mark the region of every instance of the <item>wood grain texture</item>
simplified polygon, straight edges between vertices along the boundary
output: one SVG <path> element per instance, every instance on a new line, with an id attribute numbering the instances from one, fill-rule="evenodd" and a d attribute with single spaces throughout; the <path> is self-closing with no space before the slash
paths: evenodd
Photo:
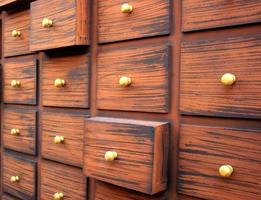
<path id="1" fill-rule="evenodd" d="M 169 109 L 169 79 L 168 75 L 170 46 L 166 45 L 158 44 L 153 45 L 147 45 L 125 46 L 103 50 L 98 53 L 98 63 L 97 70 L 98 76 L 97 89 L 98 109 L 121 110 L 168 113 Z M 132 84 L 128 87 L 123 87 L 119 85 L 119 78 L 125 76 L 132 78 Z"/>
<path id="2" fill-rule="evenodd" d="M 168 146 L 168 127 L 167 123 L 146 121 L 131 120 L 112 118 L 95 117 L 86 120 L 85 126 L 84 147 L 84 167 L 83 171 L 85 175 L 103 181 L 134 190 L 149 194 L 154 194 L 166 189 L 167 179 L 166 175 L 167 171 L 166 169 Z M 104 156 L 107 151 L 116 151 L 118 154 L 118 158 L 112 162 L 105 161 Z"/>
<path id="3" fill-rule="evenodd" d="M 87 116 L 70 113 L 43 112 L 41 117 L 42 129 L 42 156 L 49 159 L 76 166 L 83 167 L 83 147 L 84 125 L 84 118 Z M 54 136 L 64 136 L 65 140 L 63 144 L 54 144 Z"/>
<path id="4" fill-rule="evenodd" d="M 48 161 L 42 161 L 41 174 L 41 195 L 40 199 L 43 200 L 48 200 L 53 199 L 53 195 L 57 192 L 61 192 L 65 195 L 63 199 L 68 200 L 85 200 L 87 196 L 87 192 L 86 179 L 83 175 L 81 170 L 77 168 L 71 167 L 64 165 Z"/>
<path id="5" fill-rule="evenodd" d="M 36 164 L 34 161 L 30 161 L 20 157 L 5 153 L 3 157 L 3 190 L 6 192 L 11 194 L 24 200 L 35 200 L 36 198 Z M 19 182 L 13 183 L 10 182 L 10 177 L 13 176 L 19 176 L 20 178 Z"/>
<path id="6" fill-rule="evenodd" d="M 6 148 L 25 153 L 33 155 L 36 155 L 37 151 L 36 146 L 36 136 L 37 116 L 37 112 L 33 110 L 27 110 L 9 109 L 5 109 L 4 112 L 3 132 L 4 146 Z M 19 135 L 15 136 L 11 135 L 10 131 L 14 128 L 19 129 Z"/>
<path id="7" fill-rule="evenodd" d="M 243 124 L 239 127 L 213 127 L 182 124 L 180 132 L 179 159 L 178 186 L 178 191 L 181 193 L 201 198 L 212 200 L 232 200 L 230 199 L 244 200 L 248 199 L 255 200 L 259 200 L 261 196 L 261 137 L 260 139 L 261 129 L 251 130 L 248 124 Z M 221 178 L 218 173 L 219 166 L 229 164 L 234 168 L 234 172 L 230 178 Z"/>
<path id="8" fill-rule="evenodd" d="M 18 1 L 19 0 L 0 0 L 0 6 L 4 6 Z"/>
<path id="9" fill-rule="evenodd" d="M 182 21 L 183 31 L 188 31 L 204 29 L 222 27 L 234 25 L 246 24 L 250 23 L 261 22 L 261 2 L 258 0 L 246 0 L 248 1 L 240 0 L 227 1 L 225 0 L 182 0 L 183 5 L 182 10 L 183 17 Z"/>
<path id="10" fill-rule="evenodd" d="M 4 84 L 3 93 L 4 101 L 5 103 L 26 104 L 35 105 L 37 102 L 37 97 L 36 93 L 37 85 L 37 63 L 35 55 L 30 55 L 26 56 L 10 58 L 5 59 L 5 62 L 3 68 Z M 21 82 L 21 86 L 18 88 L 14 88 L 10 85 L 12 80 L 18 80 Z"/>
<path id="11" fill-rule="evenodd" d="M 4 23 L 4 56 L 12 56 L 26 54 L 30 53 L 29 48 L 29 39 L 30 19 L 30 10 L 22 10 L 24 11 L 6 13 Z M 19 37 L 13 37 L 12 34 L 12 30 L 16 30 L 21 32 L 21 36 Z"/>
<path id="12" fill-rule="evenodd" d="M 2 200 L 19 200 L 17 198 L 10 196 L 6 194 L 5 193 L 2 197 Z"/>
<path id="13" fill-rule="evenodd" d="M 169 0 L 130 0 L 126 2 L 125 0 L 98 0 L 98 39 L 100 43 L 125 40 L 153 36 L 169 34 L 170 30 L 170 5 Z M 121 6 L 123 3 L 127 3 L 131 4 L 134 8 L 133 12 L 129 14 L 121 12 Z"/>
<path id="14" fill-rule="evenodd" d="M 43 60 L 42 65 L 42 101 L 43 105 L 47 106 L 68 107 L 77 107 L 88 108 L 89 104 L 89 58 L 87 54 L 74 55 L 70 54 L 69 55 L 51 56 L 50 54 L 46 54 Z M 66 83 L 65 87 L 58 88 L 54 86 L 54 82 L 56 78 L 64 79 Z"/>
<path id="15" fill-rule="evenodd" d="M 89 35 L 88 31 L 89 23 L 88 19 L 87 6 L 87 0 L 39 0 L 31 3 L 31 21 L 30 44 L 30 50 L 34 51 L 65 47 L 79 45 L 87 45 L 89 42 Z M 42 20 L 47 17 L 52 20 L 54 24 L 53 27 L 46 28 L 42 27 Z"/>
<path id="16" fill-rule="evenodd" d="M 181 90 L 180 109 L 183 114 L 195 114 L 216 116 L 254 118 L 261 118 L 261 60 L 261 35 L 231 37 L 215 40 L 217 39 L 188 42 L 183 42 L 181 53 Z M 231 86 L 224 86 L 220 81 L 221 76 L 226 73 L 231 73 L 236 76 L 237 80 L 235 84 Z"/>

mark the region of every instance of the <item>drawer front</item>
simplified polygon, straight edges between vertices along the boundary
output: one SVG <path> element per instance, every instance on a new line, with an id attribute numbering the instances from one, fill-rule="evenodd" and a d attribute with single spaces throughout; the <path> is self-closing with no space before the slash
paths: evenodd
<path id="1" fill-rule="evenodd" d="M 10 154 L 4 154 L 3 159 L 4 164 L 3 165 L 3 190 L 6 192 L 11 194 L 24 200 L 32 200 L 36 199 L 36 163 L 32 161 L 26 160 L 20 157 L 17 157 Z M 12 178 L 13 182 L 10 182 Z"/>
<path id="2" fill-rule="evenodd" d="M 246 129 L 235 127 L 214 127 L 190 125 L 185 124 L 181 126 L 179 152 L 178 191 L 181 193 L 205 199 L 218 200 L 222 199 L 227 200 L 235 199 L 240 200 L 245 200 L 247 199 L 256 200 L 260 199 L 261 193 L 261 160 L 261 137 L 260 139 L 261 129 L 255 130 L 249 130 L 247 124 L 242 124 L 241 127 L 245 126 Z M 233 167 L 234 171 L 230 177 L 224 178 L 219 175 L 219 168 L 223 165 L 230 165 Z"/>
<path id="3" fill-rule="evenodd" d="M 93 178 L 127 188 L 149 194 L 153 194 L 166 189 L 166 184 L 167 180 L 166 173 L 167 151 L 168 146 L 167 143 L 168 127 L 166 123 L 133 120 L 110 118 L 95 117 L 87 120 L 85 124 L 84 153 L 84 174 Z M 105 157 L 111 153 L 109 152 L 116 152 L 118 156 L 112 161 L 105 160 Z"/>
<path id="4" fill-rule="evenodd" d="M 127 40 L 136 38 L 140 38 L 152 36 L 169 34 L 170 30 L 170 4 L 169 0 L 131 0 L 126 2 L 125 0 L 98 0 L 98 38 L 100 43 Z M 121 11 L 122 5 L 128 3 L 134 10 L 130 13 L 125 13 Z"/>
<path id="5" fill-rule="evenodd" d="M 88 30 L 87 9 L 87 0 L 39 0 L 31 3 L 31 22 L 30 45 L 30 50 L 34 51 L 57 48 L 70 46 L 81 45 L 87 45 L 89 40 L 87 30 Z"/>
<path id="6" fill-rule="evenodd" d="M 137 111 L 166 113 L 169 111 L 169 83 L 168 76 L 169 54 L 170 47 L 167 45 L 152 45 L 148 46 L 141 45 L 143 46 L 128 46 L 105 50 L 98 53 L 98 81 L 97 85 L 98 89 L 98 108 L 100 109 Z M 128 78 L 132 82 L 128 85 L 120 85 L 119 81 L 123 78 Z"/>
<path id="7" fill-rule="evenodd" d="M 11 56 L 25 54 L 29 53 L 29 30 L 30 14 L 30 10 L 26 10 L 22 11 L 13 13 L 6 13 L 4 21 L 4 56 Z"/>
<path id="8" fill-rule="evenodd" d="M 198 114 L 214 116 L 260 118 L 261 116 L 261 93 L 256 91 L 261 91 L 261 58 L 261 36 L 259 35 L 252 36 L 232 37 L 220 40 L 212 40 L 188 42 L 183 42 L 181 53 L 181 95 L 180 106 L 182 114 Z M 230 73 L 230 78 L 233 74 L 236 80 L 233 85 L 223 85 L 229 83 L 233 83 L 232 79 L 225 79 L 221 84 L 221 79 L 225 73 Z"/>
<path id="9" fill-rule="evenodd" d="M 36 155 L 36 123 L 37 121 L 36 116 L 37 112 L 35 111 L 17 110 L 9 109 L 5 109 L 4 112 L 3 134 L 4 142 L 4 147 L 10 149 L 21 152 L 26 153 L 33 155 Z"/>
<path id="10" fill-rule="evenodd" d="M 62 193 L 64 197 L 63 199 L 70 200 L 82 200 L 86 199 L 86 194 L 87 188 L 86 183 L 86 179 L 83 175 L 81 169 L 76 168 L 56 163 L 42 160 L 41 173 L 41 200 L 49 200 L 54 198 L 54 194 L 58 193 L 58 194 Z"/>
<path id="11" fill-rule="evenodd" d="M 66 107 L 78 107 L 87 108 L 89 100 L 89 62 L 88 55 L 84 54 L 82 55 L 58 56 L 50 56 L 46 55 L 43 60 L 42 67 L 42 99 L 43 105 L 47 106 Z M 56 80 L 64 80 L 65 85 L 55 85 Z"/>
<path id="12" fill-rule="evenodd" d="M 5 61 L 3 69 L 4 73 L 3 72 L 4 78 L 4 101 L 5 103 L 28 104 L 35 105 L 37 101 L 36 95 L 37 83 L 37 65 L 36 56 L 32 55 L 28 55 L 30 56 L 25 56 L 5 59 Z M 13 86 L 10 84 L 14 84 Z"/>
<path id="13" fill-rule="evenodd" d="M 239 0 L 234 1 L 214 0 L 182 0 L 183 5 L 182 8 L 183 18 L 182 23 L 184 31 L 188 31 L 204 29 L 221 27 L 235 25 L 253 23 L 257 22 L 261 22 L 261 2 L 254 0 L 243 1 Z"/>
<path id="14" fill-rule="evenodd" d="M 43 112 L 41 117 L 42 123 L 42 153 L 43 157 L 60 162 L 77 166 L 81 167 L 83 163 L 83 144 L 84 124 L 84 120 L 85 116 L 83 115 L 69 114 L 63 113 Z"/>

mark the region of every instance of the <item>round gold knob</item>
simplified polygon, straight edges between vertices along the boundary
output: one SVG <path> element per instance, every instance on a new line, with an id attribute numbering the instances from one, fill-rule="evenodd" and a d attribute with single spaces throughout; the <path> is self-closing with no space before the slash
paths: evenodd
<path id="1" fill-rule="evenodd" d="M 15 37 L 20 37 L 21 36 L 21 32 L 16 30 L 13 30 L 12 32 L 12 36 Z"/>
<path id="2" fill-rule="evenodd" d="M 15 136 L 19 135 L 20 131 L 20 130 L 16 128 L 12 128 L 14 129 L 11 129 L 10 134 L 11 132 L 11 135 Z"/>
<path id="3" fill-rule="evenodd" d="M 13 183 L 19 182 L 20 179 L 19 176 L 11 176 L 10 178 L 10 182 Z"/>
<path id="4" fill-rule="evenodd" d="M 225 73 L 221 78 L 221 83 L 226 86 L 228 86 L 233 85 L 236 81 L 236 76 L 233 74 L 229 73 Z"/>
<path id="5" fill-rule="evenodd" d="M 54 143 L 56 144 L 60 144 L 64 142 L 65 138 L 62 136 L 55 136 L 54 139 Z"/>
<path id="6" fill-rule="evenodd" d="M 11 86 L 15 88 L 16 87 L 20 87 L 21 86 L 21 82 L 17 80 L 12 80 L 11 82 Z"/>
<path id="7" fill-rule="evenodd" d="M 64 196 L 65 195 L 61 192 L 58 192 L 53 195 L 54 199 L 55 200 L 62 200 Z"/>
<path id="8" fill-rule="evenodd" d="M 221 167 L 220 165 L 219 172 L 220 176 L 223 177 L 230 177 L 232 174 L 234 170 L 232 166 L 230 165 L 222 165 Z"/>
<path id="9" fill-rule="evenodd" d="M 56 80 L 55 78 L 54 85 L 57 87 L 64 87 L 66 84 L 65 80 L 58 78 Z"/>
<path id="10" fill-rule="evenodd" d="M 47 18 L 44 18 L 42 21 L 42 26 L 45 28 L 52 27 L 53 25 L 53 21 Z"/>
<path id="11" fill-rule="evenodd" d="M 131 85 L 132 81 L 131 78 L 124 76 L 122 76 L 119 80 L 119 85 L 123 87 L 127 87 L 127 86 Z"/>
<path id="12" fill-rule="evenodd" d="M 133 6 L 127 3 L 125 3 L 121 5 L 121 12 L 124 13 L 131 13 L 133 10 L 134 9 Z"/>
<path id="13" fill-rule="evenodd" d="M 104 157 L 106 161 L 115 161 L 113 160 L 117 159 L 118 155 L 117 152 L 113 151 L 108 151 L 106 152 Z"/>

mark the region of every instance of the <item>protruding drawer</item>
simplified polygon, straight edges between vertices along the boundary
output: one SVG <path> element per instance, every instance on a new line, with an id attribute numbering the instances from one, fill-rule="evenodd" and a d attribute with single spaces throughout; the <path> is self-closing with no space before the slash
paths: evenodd
<path id="1" fill-rule="evenodd" d="M 182 124 L 180 132 L 179 158 L 178 187 L 179 194 L 181 193 L 205 199 L 216 200 L 232 200 L 230 199 L 244 200 L 248 199 L 255 200 L 259 200 L 261 196 L 261 142 L 261 129 L 251 130 L 248 124 L 241 124 L 240 127 L 216 127 Z"/>
<path id="2" fill-rule="evenodd" d="M 163 35 L 170 33 L 170 0 L 132 0 L 128 1 L 124 0 L 98 0 L 98 37 L 100 43 L 119 41 L 152 36 Z"/>
<path id="3" fill-rule="evenodd" d="M 82 167 L 83 163 L 83 145 L 84 123 L 84 119 L 86 116 L 79 114 L 48 112 L 43 112 L 41 118 L 42 124 L 41 129 L 42 127 L 42 153 L 43 157 L 60 162 L 77 166 Z"/>
<path id="4" fill-rule="evenodd" d="M 4 102 L 7 103 L 24 104 L 28 104 L 35 105 L 37 102 L 37 97 L 36 93 L 37 85 L 37 63 L 35 55 L 28 55 L 30 56 L 25 56 L 10 58 L 5 59 L 3 70 L 4 82 Z"/>
<path id="5" fill-rule="evenodd" d="M 66 107 L 78 107 L 87 108 L 89 100 L 89 59 L 87 54 L 73 55 L 64 55 L 58 56 L 56 55 L 46 54 L 43 59 L 42 66 L 42 101 L 43 105 L 47 106 Z"/>
<path id="6" fill-rule="evenodd" d="M 64 47 L 80 45 L 87 45 L 89 42 L 89 35 L 88 31 L 89 22 L 87 19 L 88 12 L 87 1 L 89 0 L 39 0 L 31 3 L 31 22 L 30 45 L 30 51 L 36 51 Z"/>
<path id="7" fill-rule="evenodd" d="M 98 53 L 98 64 L 97 68 L 98 72 L 97 94 L 98 102 L 98 109 L 119 110 L 152 112 L 167 113 L 169 110 L 169 81 L 168 77 L 169 69 L 168 71 L 169 63 L 169 52 L 170 48 L 168 45 L 156 44 L 152 45 L 123 46 L 112 49 L 104 49 Z"/>
<path id="8" fill-rule="evenodd" d="M 81 169 L 68 166 L 48 161 L 43 160 L 41 168 L 41 200 L 59 199 L 74 200 L 85 200 L 87 196 L 86 193 L 87 192 L 86 179 L 83 175 Z"/>
<path id="9" fill-rule="evenodd" d="M 85 127 L 84 150 L 84 174 L 93 178 L 127 188 L 150 194 L 154 194 L 163 190 L 166 189 L 167 179 L 167 170 L 166 170 L 168 146 L 168 124 L 161 122 L 143 121 L 123 119 L 96 117 L 86 120 Z"/>
<path id="10" fill-rule="evenodd" d="M 37 199 L 36 194 L 36 164 L 34 161 L 30 161 L 21 157 L 20 157 L 5 153 L 3 157 L 3 189 L 4 191 L 20 198 L 20 199 L 27 200 L 33 200 Z"/>
<path id="11" fill-rule="evenodd" d="M 4 112 L 3 134 L 4 143 L 4 147 L 10 149 L 21 152 L 26 153 L 33 155 L 36 155 L 36 123 L 37 121 L 36 116 L 37 112 L 32 110 L 28 111 L 27 110 L 9 109 L 5 109 Z"/>

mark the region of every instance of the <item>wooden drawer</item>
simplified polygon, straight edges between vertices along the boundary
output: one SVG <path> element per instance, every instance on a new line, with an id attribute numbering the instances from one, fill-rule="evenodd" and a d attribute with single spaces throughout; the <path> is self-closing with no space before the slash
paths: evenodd
<path id="1" fill-rule="evenodd" d="M 29 104 L 34 105 L 37 103 L 36 91 L 37 87 L 37 65 L 36 56 L 32 55 L 27 56 L 17 57 L 5 59 L 3 70 L 4 82 L 4 103 Z M 15 82 L 20 82 L 20 86 L 17 84 L 12 86 L 11 84 Z"/>
<path id="2" fill-rule="evenodd" d="M 222 199 L 227 200 L 235 199 L 240 200 L 245 200 L 247 199 L 256 200 L 260 199 L 261 193 L 261 164 L 260 160 L 261 156 L 261 137 L 260 139 L 261 129 L 254 130 L 250 130 L 248 124 L 243 124 L 238 127 L 216 127 L 202 126 L 183 124 L 180 131 L 179 159 L 178 186 L 178 191 L 181 193 L 205 199 L 218 200 Z M 219 167 L 223 165 L 231 165 L 234 170 L 231 177 L 224 178 L 219 175 Z"/>
<path id="3" fill-rule="evenodd" d="M 4 191 L 20 198 L 24 200 L 32 200 L 36 199 L 36 164 L 34 161 L 30 161 L 20 157 L 5 153 L 3 157 L 3 189 Z M 16 178 L 16 182 L 11 182 L 11 178 L 15 178 L 15 177 L 19 179 L 18 181 Z"/>
<path id="4" fill-rule="evenodd" d="M 168 124 L 159 122 L 143 121 L 124 119 L 96 117 L 86 120 L 85 127 L 84 150 L 84 174 L 90 177 L 127 188 L 150 194 L 156 193 L 166 189 L 167 180 L 166 171 L 168 144 Z M 104 158 L 110 156 L 111 152 L 115 152 L 119 155 L 114 161 L 108 161 Z"/>
<path id="5" fill-rule="evenodd" d="M 26 153 L 33 155 L 36 155 L 36 123 L 37 121 L 36 116 L 37 112 L 32 110 L 31 111 L 14 109 L 5 109 L 4 112 L 3 134 L 4 142 L 4 147 L 10 149 L 21 152 Z"/>
<path id="6" fill-rule="evenodd" d="M 54 194 L 58 193 L 62 193 L 64 197 L 63 199 L 70 200 L 85 200 L 87 195 L 86 194 L 87 188 L 86 183 L 86 179 L 83 175 L 81 169 L 76 168 L 56 163 L 47 161 L 42 161 L 41 172 L 41 200 L 47 200 L 54 199 Z"/>
<path id="7" fill-rule="evenodd" d="M 47 106 L 66 107 L 78 107 L 87 108 L 89 100 L 89 62 L 88 55 L 84 54 L 77 55 L 73 55 L 53 56 L 48 54 L 44 58 L 42 64 L 42 101 L 43 105 Z M 55 85 L 55 81 L 59 79 L 65 81 L 65 85 Z"/>
<path id="8" fill-rule="evenodd" d="M 50 49 L 70 46 L 81 45 L 87 45 L 89 42 L 89 35 L 87 32 L 89 24 L 87 17 L 87 0 L 39 0 L 31 3 L 31 23 L 30 46 L 30 50 L 34 51 Z"/>
<path id="9" fill-rule="evenodd" d="M 29 25 L 30 19 L 30 10 L 25 10 L 23 11 L 6 13 L 4 20 L 4 56 L 10 56 L 26 54 L 30 53 L 29 48 L 29 29 L 30 29 Z"/>
<path id="10" fill-rule="evenodd" d="M 2 200 L 19 200 L 17 198 L 9 196 L 9 195 L 4 194 L 2 197 Z"/>
<path id="11" fill-rule="evenodd" d="M 261 2 L 253 0 L 247 1 L 242 1 L 238 0 L 234 1 L 216 0 L 182 0 L 183 5 L 182 9 L 183 17 L 182 23 L 184 31 L 188 31 L 204 29 L 221 27 L 235 25 L 252 23 L 257 22 L 261 22 Z"/>
<path id="12" fill-rule="evenodd" d="M 83 164 L 83 145 L 84 123 L 84 119 L 86 116 L 78 114 L 61 113 L 47 112 L 43 112 L 41 117 L 42 123 L 42 153 L 43 157 L 60 162 L 77 166 L 81 167 Z M 61 136 L 63 137 L 64 141 L 62 141 Z"/>
<path id="13" fill-rule="evenodd" d="M 231 37 L 219 39 L 185 42 L 182 44 L 181 57 L 181 92 L 180 109 L 183 114 L 194 114 L 229 117 L 229 116 L 236 117 L 261 118 L 261 93 L 257 91 L 261 91 L 261 58 L 261 35 Z M 227 73 L 230 73 L 236 76 L 236 82 L 232 85 L 225 85 L 220 82 L 222 76 Z M 233 80 L 230 75 L 224 83 L 233 83 L 228 80 Z"/>
<path id="14" fill-rule="evenodd" d="M 170 4 L 169 0 L 132 0 L 128 1 L 122 0 L 98 0 L 98 38 L 100 43 L 126 40 L 130 39 L 161 35 L 170 34 Z M 121 6 L 127 2 L 134 10 L 130 13 L 125 13 L 121 11 Z"/>
<path id="15" fill-rule="evenodd" d="M 158 45 L 126 46 L 110 49 L 100 51 L 98 55 L 98 80 L 97 84 L 98 90 L 98 108 L 100 109 L 137 111 L 166 113 L 169 111 L 169 82 L 168 77 L 169 53 L 170 47 L 167 45 L 156 44 Z M 125 77 L 131 78 L 131 84 L 123 86 L 119 84 L 119 80 Z"/>

